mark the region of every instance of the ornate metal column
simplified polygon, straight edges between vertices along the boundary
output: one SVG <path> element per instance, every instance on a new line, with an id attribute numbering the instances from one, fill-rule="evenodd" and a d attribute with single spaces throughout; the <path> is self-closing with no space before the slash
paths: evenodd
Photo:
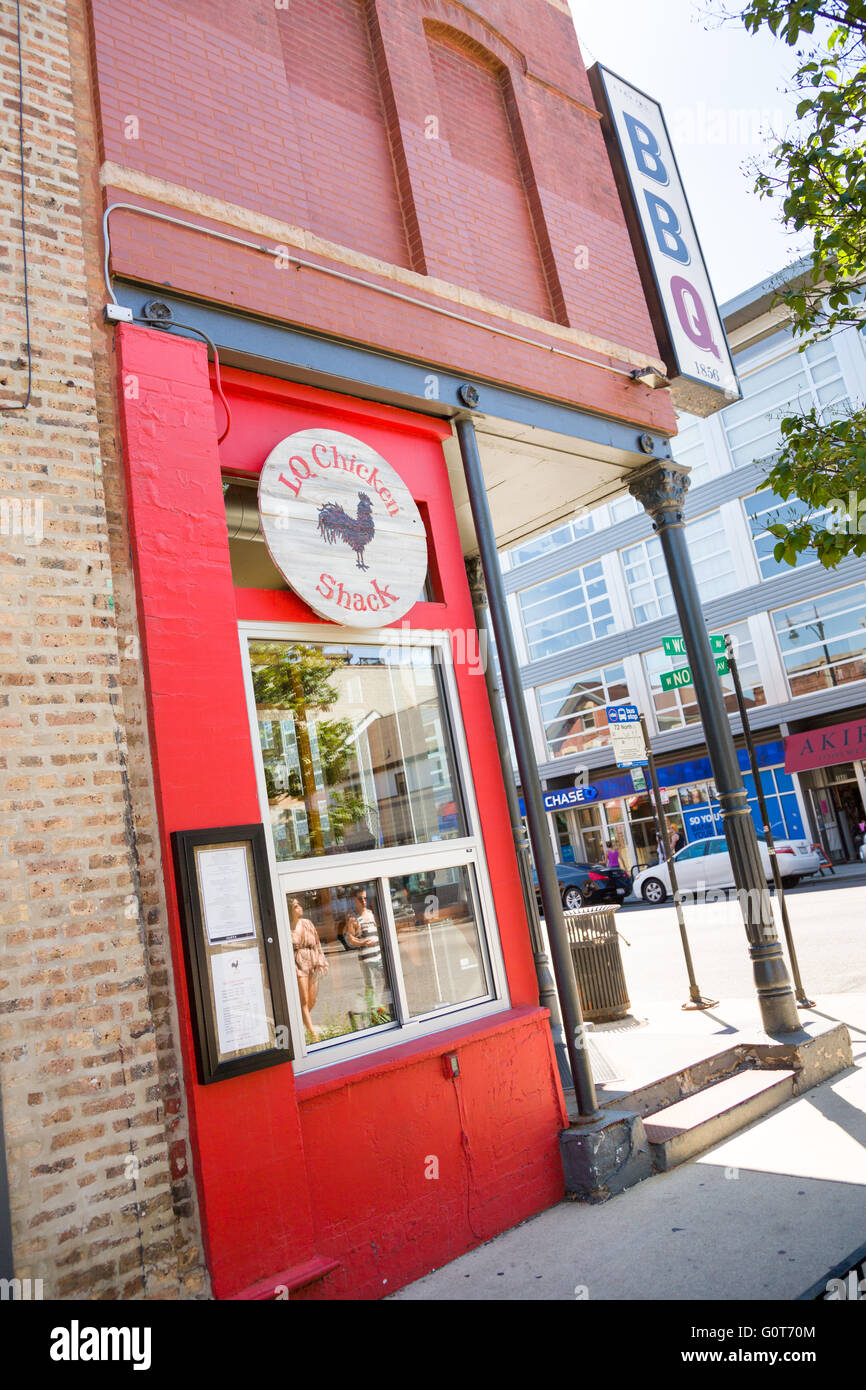
<path id="1" fill-rule="evenodd" d="M 494 676 L 492 657 L 492 637 L 487 617 L 488 602 L 482 567 L 479 556 L 471 556 L 466 561 L 466 569 L 478 632 L 485 634 L 487 645 L 484 663 L 485 679 L 502 769 L 512 831 L 520 872 L 523 895 L 535 962 L 540 1004 L 548 1010 L 561 1081 L 564 1089 L 573 1089 L 574 1083 L 570 1070 L 558 997 L 541 927 L 533 878 L 532 858 L 518 799 L 509 752 L 506 725 Z"/>
<path id="2" fill-rule="evenodd" d="M 785 1033 L 800 1030 L 796 1005 L 776 929 L 752 816 L 750 811 L 704 619 L 685 536 L 683 507 L 689 481 L 686 471 L 657 460 L 638 472 L 629 489 L 647 512 L 660 539 L 689 660 L 723 818 L 723 823 L 745 928 L 764 1028 L 769 1033 Z"/>

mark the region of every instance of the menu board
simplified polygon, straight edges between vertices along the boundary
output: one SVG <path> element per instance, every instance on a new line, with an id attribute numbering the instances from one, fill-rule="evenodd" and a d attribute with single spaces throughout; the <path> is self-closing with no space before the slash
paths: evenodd
<path id="1" fill-rule="evenodd" d="M 173 833 L 172 840 L 196 1044 L 199 1078 L 203 1085 L 292 1059 L 290 1033 L 263 828 L 262 824 Z"/>
<path id="2" fill-rule="evenodd" d="M 245 846 L 240 845 L 222 849 L 210 848 L 196 851 L 202 904 L 208 943 L 214 945 L 233 940 L 255 936 L 255 923 Z"/>

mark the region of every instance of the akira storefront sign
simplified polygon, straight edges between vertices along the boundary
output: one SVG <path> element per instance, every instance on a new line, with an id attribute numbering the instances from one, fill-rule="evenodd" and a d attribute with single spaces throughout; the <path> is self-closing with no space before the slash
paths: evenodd
<path id="1" fill-rule="evenodd" d="M 676 405 L 705 417 L 740 397 L 738 380 L 660 104 L 598 64 L 589 73 L 594 95 L 605 118 L 604 130 L 661 355 L 667 366 Z"/>
<path id="2" fill-rule="evenodd" d="M 785 773 L 803 771 L 866 758 L 866 718 L 790 735 L 785 740 Z"/>
<path id="3" fill-rule="evenodd" d="M 308 429 L 284 438 L 270 453 L 261 472 L 258 497 L 262 533 L 273 561 L 292 587 L 321 618 L 352 626 L 378 626 L 401 618 L 419 599 L 427 572 L 427 544 L 423 522 L 410 492 L 394 468 L 370 446 L 351 436 L 325 429 Z"/>

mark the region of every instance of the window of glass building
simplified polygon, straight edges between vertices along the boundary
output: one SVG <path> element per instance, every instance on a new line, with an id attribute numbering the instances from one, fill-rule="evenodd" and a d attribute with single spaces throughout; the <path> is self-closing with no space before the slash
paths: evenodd
<path id="1" fill-rule="evenodd" d="M 611 524 L 616 524 L 638 514 L 641 510 L 640 505 L 632 495 L 629 494 L 609 504 L 609 515 Z"/>
<path id="2" fill-rule="evenodd" d="M 742 377 L 743 399 L 725 409 L 720 416 L 735 467 L 741 467 L 773 455 L 781 444 L 780 424 L 784 414 L 816 407 L 827 417 L 845 410 L 847 398 L 841 372 L 831 339 L 809 345 L 803 353 L 794 351 Z"/>
<path id="3" fill-rule="evenodd" d="M 674 460 L 690 469 L 690 487 L 696 487 L 709 480 L 712 475 L 712 463 L 708 456 L 700 419 L 683 413 L 677 417 L 678 434 L 670 440 Z"/>
<path id="4" fill-rule="evenodd" d="M 614 621 L 601 561 L 569 571 L 519 593 L 519 602 L 530 660 L 537 660 L 605 636 L 614 629 Z"/>
<path id="5" fill-rule="evenodd" d="M 772 613 L 791 695 L 796 696 L 823 690 L 866 678 L 866 584 L 861 583 Z"/>
<path id="6" fill-rule="evenodd" d="M 432 1029 L 439 1014 L 493 1002 L 497 993 L 484 921 L 493 921 L 478 827 L 467 785 L 466 745 L 458 743 L 456 703 L 443 645 L 420 642 L 391 647 L 364 643 L 275 640 L 248 637 L 248 690 L 254 717 L 260 782 L 266 802 L 290 969 L 298 1059 L 330 1060 L 338 1043 L 342 1054 L 367 1049 L 369 1036 Z"/>
<path id="7" fill-rule="evenodd" d="M 777 539 L 767 528 L 777 523 L 792 527 L 808 516 L 817 522 L 831 515 L 830 507 L 814 510 L 797 498 L 783 500 L 771 491 L 762 490 L 743 500 L 762 577 L 770 578 L 782 573 L 817 562 L 817 555 L 813 547 L 799 553 L 794 567 L 773 558 Z"/>
<path id="8" fill-rule="evenodd" d="M 628 700 L 629 694 L 624 667 L 618 663 L 541 687 L 537 691 L 548 752 L 553 759 L 608 745 L 611 740 L 605 706 Z"/>
<path id="9" fill-rule="evenodd" d="M 513 548 L 508 553 L 512 569 L 564 546 L 590 533 L 595 529 L 596 519 L 595 512 L 586 511 L 573 518 L 568 522 Z"/>
<path id="10" fill-rule="evenodd" d="M 682 668 L 687 663 L 686 658 L 667 656 L 661 648 L 644 654 L 644 662 L 651 689 L 660 733 L 700 721 L 700 714 L 693 685 L 667 691 L 662 688 L 661 673 Z M 766 698 L 747 622 L 742 622 L 717 630 L 727 632 L 732 636 L 747 708 L 765 704 Z M 720 678 L 725 706 L 729 713 L 736 713 L 737 707 L 732 678 L 730 674 Z"/>
<path id="11" fill-rule="evenodd" d="M 675 606 L 659 538 L 654 536 L 620 552 L 636 625 L 676 613 Z M 706 602 L 730 592 L 739 586 L 735 563 L 729 547 L 721 513 L 717 509 L 687 524 L 686 536 L 701 601 Z"/>

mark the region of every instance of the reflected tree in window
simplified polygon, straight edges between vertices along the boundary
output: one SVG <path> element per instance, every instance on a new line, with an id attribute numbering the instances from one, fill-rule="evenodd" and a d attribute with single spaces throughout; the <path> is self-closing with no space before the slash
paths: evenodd
<path id="1" fill-rule="evenodd" d="M 316 646 L 256 642 L 254 654 L 253 678 L 256 708 L 270 720 L 273 729 L 262 740 L 267 797 L 272 804 L 284 798 L 303 802 L 303 816 L 297 816 L 297 807 L 285 807 L 282 819 L 291 821 L 290 841 L 308 842 L 308 853 L 323 854 L 327 842 L 340 845 L 348 828 L 364 821 L 367 808 L 361 790 L 344 785 L 354 750 L 354 729 L 351 719 L 326 717 L 341 693 L 331 681 L 343 663 Z M 278 725 L 279 737 L 274 737 L 273 724 Z"/>

